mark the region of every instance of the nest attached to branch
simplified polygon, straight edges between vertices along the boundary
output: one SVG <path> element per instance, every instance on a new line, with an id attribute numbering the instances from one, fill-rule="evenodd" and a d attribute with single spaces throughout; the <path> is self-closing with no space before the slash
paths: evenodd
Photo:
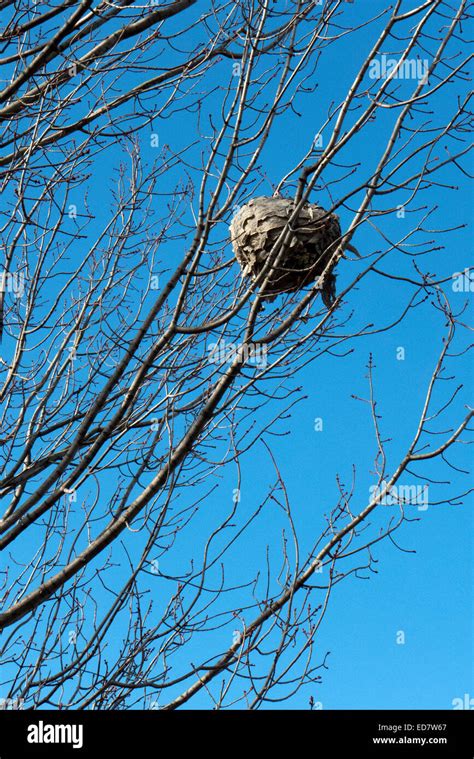
<path id="1" fill-rule="evenodd" d="M 334 214 L 330 214 L 315 204 L 306 203 L 302 208 L 292 230 L 292 237 L 283 254 L 279 251 L 273 256 L 273 261 L 280 255 L 278 265 L 273 268 L 269 267 L 263 292 L 266 299 L 272 300 L 280 293 L 286 293 L 295 291 L 319 278 L 330 264 L 341 238 L 341 231 L 338 217 Z M 234 217 L 230 226 L 230 234 L 235 256 L 240 265 L 243 276 L 249 276 L 255 280 L 268 260 L 273 247 L 287 224 L 294 210 L 294 200 L 276 197 L 256 197 L 242 207 Z M 329 308 L 336 298 L 335 286 L 334 263 L 327 271 L 320 285 L 324 303 Z"/>

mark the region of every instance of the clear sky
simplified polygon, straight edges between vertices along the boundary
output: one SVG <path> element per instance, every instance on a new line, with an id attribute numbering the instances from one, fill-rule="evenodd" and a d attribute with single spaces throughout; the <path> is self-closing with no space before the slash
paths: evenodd
<path id="1" fill-rule="evenodd" d="M 419 519 L 403 526 L 393 538 L 403 550 L 398 550 L 388 539 L 374 548 L 377 574 L 361 572 L 363 579 L 350 577 L 336 587 L 316 643 L 321 656 L 330 651 L 321 686 L 307 686 L 289 702 L 271 704 L 268 708 L 307 708 L 310 694 L 326 708 L 407 708 L 452 708 L 454 699 L 474 694 L 472 663 L 473 587 L 473 497 L 467 497 L 463 505 L 408 506 L 408 515 Z M 352 355 L 342 358 L 327 356 L 302 369 L 296 380 L 307 396 L 278 429 L 289 434 L 270 441 L 287 487 L 295 520 L 307 545 L 324 524 L 323 517 L 337 500 L 336 473 L 349 485 L 354 464 L 358 473 L 354 503 L 365 506 L 374 480 L 373 467 L 376 446 L 367 406 L 351 398 L 353 394 L 367 398 L 366 366 L 371 352 L 376 366 L 374 377 L 383 434 L 392 439 L 386 448 L 393 463 L 403 455 L 415 431 L 427 386 L 441 347 L 444 321 L 427 302 L 395 329 L 351 341 Z M 339 46 L 328 49 L 316 92 L 298 100 L 300 116 L 290 111 L 269 142 L 264 170 L 269 182 L 260 192 L 267 195 L 295 162 L 298 146 L 307 144 L 318 130 L 330 101 L 342 95 L 375 37 L 372 26 L 344 39 L 344 57 Z M 371 275 L 349 294 L 344 309 L 356 311 L 356 325 L 390 323 L 406 301 L 407 287 Z M 432 185 L 415 205 L 439 206 L 430 224 L 433 229 L 467 223 L 472 212 L 472 190 L 460 172 L 449 170 L 442 175 L 445 182 L 465 188 L 459 192 Z M 472 259 L 472 234 L 464 229 L 433 239 L 445 248 L 419 263 L 442 277 L 464 269 Z M 243 459 L 242 507 L 256 505 L 273 473 L 268 455 L 261 443 Z M 264 548 L 269 540 L 277 560 L 280 534 L 272 514 L 256 521 L 247 551 L 235 551 L 236 563 L 244 554 L 251 573 L 264 560 Z M 386 137 L 378 124 L 351 148 L 350 159 L 372 166 Z M 437 464 L 422 471 L 435 480 L 451 479 L 452 494 L 469 488 L 466 478 Z M 383 217 L 379 225 L 393 241 L 401 238 L 413 220 L 409 213 L 405 218 Z M 354 237 L 354 243 L 362 254 L 381 248 L 382 240 L 367 226 Z M 384 262 L 383 271 L 413 275 L 413 268 L 396 252 Z M 383 2 L 355 3 L 347 11 L 353 21 L 387 6 Z M 435 98 L 435 120 L 452 107 L 454 94 L 448 89 Z M 233 479 L 222 483 L 209 504 L 210 511 L 231 495 Z M 351 282 L 356 264 L 339 264 L 338 289 Z M 472 460 L 467 447 L 458 446 L 455 465 L 467 469 Z M 430 500 L 440 501 L 450 488 L 430 484 Z M 466 362 L 458 380 L 472 386 L 472 363 Z M 472 298 L 472 293 L 451 294 L 453 306 Z M 463 417 L 463 401 L 453 406 L 453 419 L 459 422 Z M 159 127 L 166 141 L 174 126 L 169 123 Z M 314 419 L 323 419 L 323 431 L 314 431 Z M 421 482 L 406 475 L 402 482 L 409 485 Z M 341 222 L 351 219 L 347 210 L 340 210 Z M 316 191 L 310 200 L 324 203 Z M 404 360 L 398 360 L 398 348 L 404 348 Z"/>
<path id="2" fill-rule="evenodd" d="M 404 551 L 396 548 L 388 539 L 374 548 L 378 571 L 367 579 L 350 577 L 336 587 L 316 645 L 322 656 L 330 651 L 321 686 L 307 686 L 290 701 L 268 707 L 307 708 L 310 694 L 326 708 L 407 708 L 452 708 L 454 699 L 474 694 L 472 662 L 473 602 L 473 497 L 467 497 L 463 505 L 410 506 L 407 513 L 419 520 L 404 525 L 394 538 Z M 366 366 L 371 352 L 376 366 L 374 376 L 383 433 L 392 439 L 387 448 L 394 464 L 402 456 L 416 429 L 428 381 L 439 355 L 444 322 L 428 302 L 393 330 L 352 341 L 353 354 L 344 358 L 328 356 L 305 367 L 296 378 L 306 396 L 279 430 L 290 434 L 270 440 L 287 486 L 294 517 L 308 543 L 323 525 L 323 516 L 337 500 L 336 474 L 350 484 L 353 464 L 358 468 L 354 503 L 364 506 L 368 499 L 370 486 L 374 483 L 373 466 L 376 447 L 367 407 L 350 396 L 368 397 Z M 268 194 L 294 163 L 298 145 L 306 145 L 317 132 L 330 100 L 337 100 L 352 79 L 355 67 L 375 40 L 371 27 L 345 38 L 343 58 L 338 47 L 328 49 L 316 92 L 298 101 L 300 116 L 291 111 L 269 142 L 264 170 L 270 184 L 263 184 L 261 194 Z M 390 323 L 408 297 L 405 285 L 370 276 L 348 295 L 345 310 L 355 309 L 357 325 Z M 460 193 L 432 185 L 415 205 L 438 206 L 431 228 L 467 223 L 472 213 L 472 191 L 465 177 L 450 169 L 443 176 L 445 183 L 464 187 Z M 464 229 L 433 239 L 446 247 L 422 262 L 429 271 L 448 277 L 470 265 L 472 254 L 472 234 Z M 242 503 L 256 505 L 273 473 L 265 447 L 259 443 L 243 461 Z M 279 530 L 273 531 L 267 515 L 254 524 L 250 551 L 236 551 L 235 562 L 244 554 L 250 567 L 257 568 L 271 534 L 275 558 L 278 554 Z M 378 123 L 369 134 L 352 146 L 350 158 L 372 166 L 386 137 Z M 435 480 L 451 479 L 453 493 L 468 489 L 467 479 L 437 464 L 422 470 Z M 413 220 L 409 213 L 405 218 L 384 217 L 379 225 L 393 241 L 401 238 Z M 380 249 L 382 242 L 367 226 L 353 238 L 360 253 Z M 355 3 L 347 11 L 353 21 L 387 6 L 383 2 Z M 384 261 L 383 271 L 414 273 L 397 252 Z M 449 88 L 435 99 L 434 121 L 454 103 Z M 357 264 L 339 265 L 338 289 L 350 282 Z M 227 486 L 223 482 L 212 498 L 211 510 L 232 492 L 232 477 Z M 473 458 L 466 448 L 456 451 L 457 466 L 467 469 Z M 472 363 L 466 362 L 458 380 L 472 386 Z M 446 487 L 430 485 L 430 500 L 439 501 L 446 495 Z M 473 297 L 471 293 L 451 294 L 453 306 Z M 456 421 L 464 417 L 462 401 L 452 409 Z M 314 418 L 323 418 L 323 431 L 314 431 Z M 173 125 L 162 126 L 166 141 Z M 408 476 L 402 480 L 409 485 L 421 482 Z M 404 360 L 397 359 L 399 347 L 405 348 Z M 351 216 L 340 210 L 342 223 Z M 316 191 L 310 200 L 322 202 Z"/>

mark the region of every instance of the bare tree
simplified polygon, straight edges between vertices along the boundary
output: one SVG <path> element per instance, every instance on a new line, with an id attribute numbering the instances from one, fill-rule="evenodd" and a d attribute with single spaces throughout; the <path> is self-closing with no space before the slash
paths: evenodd
<path id="1" fill-rule="evenodd" d="M 434 187 L 450 193 L 454 174 L 464 181 L 471 123 L 463 35 L 471 4 L 468 0 L 353 4 L 339 0 L 174 1 L 165 5 L 124 0 L 65 0 L 61 3 L 3 0 L 1 40 L 1 244 L 4 256 L 2 285 L 1 434 L 2 656 L 6 696 L 37 708 L 176 708 L 202 694 L 211 708 L 248 707 L 291 698 L 305 684 L 318 682 L 327 660 L 312 653 L 335 584 L 373 566 L 374 547 L 407 521 L 412 496 L 396 486 L 407 472 L 422 482 L 462 475 L 451 458 L 465 441 L 471 413 L 454 378 L 467 354 L 464 298 L 453 299 L 451 275 L 439 274 L 442 239 L 453 239 L 465 220 L 450 224 L 433 200 Z M 439 353 L 426 384 L 425 397 L 404 454 L 395 461 L 388 451 L 373 356 L 368 359 L 367 423 L 374 426 L 372 497 L 337 479 L 339 493 L 325 518 L 318 509 L 304 536 L 272 440 L 304 393 L 297 380 L 303 367 L 330 359 L 339 373 L 356 343 L 409 323 L 422 308 L 437 316 Z M 300 216 L 309 201 L 340 217 L 341 231 L 322 274 L 337 270 L 342 287 L 326 309 L 316 280 L 269 300 L 265 288 L 292 243 Z M 231 219 L 252 197 L 274 195 L 292 199 L 292 212 L 257 278 L 242 277 L 228 238 Z M 274 467 L 274 480 L 250 510 L 239 499 L 247 454 L 252 448 Z M 258 552 L 259 566 L 237 563 L 238 551 L 252 545 L 255 526 L 269 513 L 281 535 L 280 559 Z M 370 293 L 393 303 L 383 323 L 372 322 Z M 271 160 L 282 141 L 291 146 L 285 174 L 275 175 Z M 463 497 L 457 485 L 432 497 L 449 504 Z M 360 39 L 361 61 L 347 59 L 344 52 L 352 39 Z M 398 215 L 406 220 L 397 239 L 388 223 Z M 358 288 L 368 305 L 364 313 L 352 306 Z M 390 495 L 396 509 L 380 508 Z"/>

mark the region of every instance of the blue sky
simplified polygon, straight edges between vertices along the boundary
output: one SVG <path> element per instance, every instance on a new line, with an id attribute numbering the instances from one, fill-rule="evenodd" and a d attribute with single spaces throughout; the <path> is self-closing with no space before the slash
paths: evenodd
<path id="1" fill-rule="evenodd" d="M 472 496 L 462 505 L 434 505 L 423 511 L 408 506 L 409 514 L 420 520 L 404 525 L 394 538 L 406 552 L 385 541 L 374 549 L 378 571 L 367 579 L 348 578 L 335 589 L 316 644 L 321 654 L 331 651 L 321 685 L 306 687 L 288 703 L 272 704 L 266 708 L 307 708 L 310 693 L 325 708 L 406 708 L 452 708 L 453 699 L 473 693 L 472 648 L 473 595 Z M 323 516 L 337 499 L 336 473 L 349 483 L 353 462 L 357 468 L 356 504 L 365 505 L 374 478 L 372 465 L 376 447 L 367 407 L 351 398 L 353 394 L 367 397 L 366 365 L 371 352 L 376 366 L 374 378 L 382 416 L 382 430 L 393 439 L 387 448 L 393 463 L 402 455 L 414 434 L 429 380 L 441 347 L 443 320 L 428 302 L 393 330 L 352 341 L 353 354 L 343 359 L 326 356 L 303 369 L 296 378 L 306 397 L 279 428 L 288 435 L 271 440 L 305 544 L 324 525 Z M 328 49 L 316 92 L 301 99 L 300 117 L 291 112 L 269 141 L 264 172 L 270 183 L 263 183 L 261 194 L 268 194 L 295 162 L 295 148 L 309 144 L 331 99 L 338 99 L 352 79 L 355 65 L 362 60 L 376 37 L 371 27 L 344 41 L 344 58 L 338 46 Z M 369 275 L 348 297 L 344 309 L 355 309 L 357 324 L 386 324 L 399 313 L 407 294 L 406 286 Z M 457 171 L 447 170 L 442 177 L 448 183 L 465 185 L 461 193 L 431 186 L 414 205 L 440 206 L 431 227 L 454 226 L 469 221 L 473 194 Z M 464 229 L 434 239 L 446 248 L 430 256 L 425 268 L 447 278 L 469 265 L 473 235 Z M 265 448 L 260 444 L 243 460 L 242 502 L 256 505 L 265 488 L 265 472 L 271 480 L 271 468 Z M 386 137 L 378 122 L 351 147 L 350 158 L 364 167 L 374 165 Z M 254 527 L 251 554 L 244 552 L 251 568 L 262 562 L 269 537 L 276 556 L 278 551 L 278 529 L 269 517 L 260 519 Z M 409 212 L 405 218 L 383 217 L 379 225 L 391 239 L 400 239 L 413 221 Z M 381 239 L 366 226 L 353 240 L 361 253 L 381 248 Z M 396 253 L 383 261 L 383 271 L 413 275 L 411 265 Z M 435 118 L 452 108 L 454 92 L 448 89 L 435 98 Z M 341 264 L 338 273 L 338 288 L 349 282 L 358 263 Z M 210 505 L 211 509 L 232 491 L 232 481 L 221 485 Z M 422 471 L 435 479 L 446 479 L 447 473 L 438 462 Z M 453 492 L 467 489 L 465 476 L 450 472 Z M 456 464 L 467 469 L 473 457 L 458 445 Z M 458 379 L 472 386 L 472 363 L 465 362 Z M 360 18 L 361 3 L 348 8 L 349 19 Z M 463 401 L 454 405 L 453 419 L 463 419 Z M 432 485 L 431 498 L 436 501 L 447 491 Z M 323 418 L 323 432 L 314 432 L 314 418 Z M 405 349 L 405 360 L 397 360 L 398 348 Z M 350 218 L 347 209 L 339 211 L 342 221 Z M 370 11 L 386 6 L 382 3 L 370 3 Z M 169 123 L 162 128 L 166 136 L 173 125 Z M 310 199 L 321 202 L 316 191 Z M 454 296 L 466 300 L 466 293 Z"/>

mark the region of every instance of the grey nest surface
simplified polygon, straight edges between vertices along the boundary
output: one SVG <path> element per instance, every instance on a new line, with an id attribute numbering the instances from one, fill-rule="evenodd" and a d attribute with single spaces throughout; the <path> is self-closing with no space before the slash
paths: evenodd
<path id="1" fill-rule="evenodd" d="M 329 264 L 329 268 L 320 286 L 324 303 L 329 308 L 336 298 L 335 287 L 335 277 L 331 263 L 341 238 L 341 230 L 338 215 L 328 213 L 318 205 L 306 203 L 302 208 L 296 221 L 292 225 L 292 237 L 274 268 L 269 267 L 263 294 L 267 299 L 272 300 L 277 294 L 296 291 L 320 277 Z M 248 276 L 255 280 L 268 260 L 273 247 L 287 224 L 294 211 L 294 200 L 277 197 L 257 197 L 242 206 L 231 222 L 230 234 L 235 256 L 240 265 L 243 276 Z"/>

